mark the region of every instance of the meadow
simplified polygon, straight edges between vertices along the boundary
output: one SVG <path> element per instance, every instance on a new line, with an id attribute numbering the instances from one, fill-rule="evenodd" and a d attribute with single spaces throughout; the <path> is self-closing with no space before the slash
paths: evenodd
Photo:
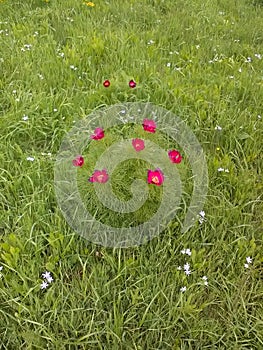
<path id="1" fill-rule="evenodd" d="M 263 350 L 263 264 L 262 248 L 263 238 L 262 203 L 263 67 L 263 3 L 259 0 L 221 1 L 145 0 L 96 0 L 92 3 L 75 0 L 34 0 L 22 1 L 1 0 L 0 5 L 0 283 L 0 350 L 28 349 L 179 350 L 204 349 Z M 173 221 L 159 236 L 140 246 L 127 248 L 110 248 L 97 245 L 83 238 L 68 225 L 59 208 L 54 191 L 54 165 L 63 137 L 77 121 L 87 117 L 94 110 L 121 102 L 149 102 L 167 109 L 182 119 L 193 131 L 205 152 L 209 176 L 209 187 L 203 212 L 192 228 L 182 234 L 177 221 Z M 136 174 L 138 162 L 119 168 L 115 180 L 119 196 L 128 196 L 129 184 L 123 180 L 128 172 Z M 83 198 L 95 211 L 99 204 L 90 192 L 83 192 Z M 151 212 L 145 209 L 137 218 L 139 222 Z M 187 179 L 189 175 L 186 161 L 181 173 Z M 80 187 L 85 189 L 85 178 L 80 177 Z M 120 131 L 112 130 L 112 139 L 120 135 Z M 159 189 L 152 193 L 153 199 L 161 195 Z M 129 80 L 136 81 L 136 88 L 129 87 Z M 105 80 L 111 81 L 109 88 L 102 85 Z M 191 182 L 186 190 L 190 197 Z"/>

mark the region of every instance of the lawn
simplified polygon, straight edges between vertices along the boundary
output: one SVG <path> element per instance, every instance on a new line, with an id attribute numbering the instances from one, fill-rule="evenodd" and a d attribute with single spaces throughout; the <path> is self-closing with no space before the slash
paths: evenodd
<path id="1" fill-rule="evenodd" d="M 97 0 L 93 3 L 76 0 L 35 0 L 21 1 L 1 0 L 0 8 L 0 220 L 0 350 L 29 349 L 177 350 L 206 349 L 263 350 L 263 254 L 262 142 L 263 132 L 263 3 L 259 0 L 221 1 L 145 0 Z M 144 133 L 141 126 L 127 121 L 106 130 L 103 140 L 92 140 L 83 152 L 85 162 L 83 167 L 72 167 L 77 175 L 77 187 L 84 205 L 97 218 L 112 226 L 133 228 L 151 218 L 162 201 L 162 194 L 170 188 L 146 184 L 149 196 L 142 208 L 134 213 L 120 214 L 105 208 L 97 197 L 92 183 L 88 181 L 101 154 L 117 141 L 138 137 L 157 143 L 166 152 L 169 148 L 179 149 L 183 157 L 181 164 L 172 164 L 182 183 L 182 196 L 177 215 L 162 232 L 143 244 L 125 247 L 99 245 L 88 239 L 90 227 L 82 226 L 83 234 L 72 228 L 61 211 L 56 194 L 54 176 L 61 144 L 72 128 L 82 122 L 89 123 L 92 115 L 112 106 L 128 103 L 150 103 L 171 112 L 176 118 L 170 118 L 169 123 L 179 118 L 195 135 L 205 154 L 209 183 L 204 205 L 194 224 L 184 233 L 181 228 L 192 195 L 194 178 L 187 152 L 157 128 L 156 133 Z M 133 152 L 137 158 L 120 162 L 112 174 L 112 186 L 118 199 L 125 202 L 132 199 L 133 181 L 137 179 L 144 181 L 147 169 L 153 169 L 152 158 L 138 159 L 140 153 Z M 109 167 L 114 157 L 108 152 Z M 102 85 L 108 79 L 111 86 Z M 132 80 L 137 86 L 128 86 Z"/>

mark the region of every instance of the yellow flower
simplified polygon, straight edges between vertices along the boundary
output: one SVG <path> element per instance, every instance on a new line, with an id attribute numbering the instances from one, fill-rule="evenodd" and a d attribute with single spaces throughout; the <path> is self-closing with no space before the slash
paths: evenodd
<path id="1" fill-rule="evenodd" d="M 220 147 L 217 147 L 216 150 L 219 151 L 220 149 Z"/>
<path id="2" fill-rule="evenodd" d="M 92 7 L 94 7 L 96 5 L 92 2 L 85 2 L 86 5 Z"/>

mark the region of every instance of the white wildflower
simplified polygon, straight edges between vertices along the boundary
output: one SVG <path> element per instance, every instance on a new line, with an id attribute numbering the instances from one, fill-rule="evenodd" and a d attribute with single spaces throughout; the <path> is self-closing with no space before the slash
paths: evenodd
<path id="1" fill-rule="evenodd" d="M 190 269 L 190 265 L 191 264 L 187 263 L 186 264 L 185 263 L 183 267 L 185 271 L 189 271 Z"/>
<path id="2" fill-rule="evenodd" d="M 246 261 L 248 264 L 252 263 L 252 259 L 249 255 L 247 258 L 246 256 Z"/>
<path id="3" fill-rule="evenodd" d="M 48 287 L 48 283 L 45 281 L 43 281 L 40 287 L 41 287 L 42 290 L 47 288 Z"/>
<path id="4" fill-rule="evenodd" d="M 185 253 L 190 256 L 191 256 L 191 251 L 188 247 L 185 251 Z"/>

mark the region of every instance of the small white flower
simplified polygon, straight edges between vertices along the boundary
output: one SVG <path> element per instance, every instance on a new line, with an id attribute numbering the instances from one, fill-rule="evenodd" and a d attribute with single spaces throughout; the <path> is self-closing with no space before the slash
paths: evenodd
<path id="1" fill-rule="evenodd" d="M 234 79 L 234 76 L 232 75 L 228 77 L 230 78 L 228 79 Z"/>
<path id="2" fill-rule="evenodd" d="M 17 90 L 13 90 L 12 93 L 15 94 L 17 93 Z"/>
<path id="3" fill-rule="evenodd" d="M 249 266 L 249 264 L 245 263 L 244 266 L 246 268 L 250 267 Z"/>
<path id="4" fill-rule="evenodd" d="M 252 61 L 251 57 L 246 57 L 248 58 L 244 61 L 247 63 L 253 62 Z"/>
<path id="5" fill-rule="evenodd" d="M 47 288 L 48 287 L 48 283 L 45 281 L 44 280 L 41 284 L 41 286 L 40 286 L 42 290 Z"/>
<path id="6" fill-rule="evenodd" d="M 248 264 L 252 263 L 252 258 L 248 256 L 247 258 L 246 256 L 246 261 Z"/>
<path id="7" fill-rule="evenodd" d="M 186 252 L 186 250 L 184 249 L 180 251 L 182 252 L 180 253 L 185 254 Z"/>
<path id="8" fill-rule="evenodd" d="M 148 45 L 154 44 L 154 41 L 152 39 L 148 41 Z"/>
<path id="9" fill-rule="evenodd" d="M 205 220 L 205 212 L 204 211 L 200 211 L 199 216 L 199 223 L 202 224 Z"/>
<path id="10" fill-rule="evenodd" d="M 73 66 L 75 65 L 70 65 L 70 68 L 75 71 L 77 70 L 77 67 Z"/>
<path id="11" fill-rule="evenodd" d="M 48 271 L 44 271 L 46 272 L 42 273 L 42 277 L 45 279 L 47 279 L 51 277 L 51 273 Z"/>
<path id="12" fill-rule="evenodd" d="M 58 111 L 57 108 L 54 108 L 53 111 L 56 112 Z"/>
<path id="13" fill-rule="evenodd" d="M 43 80 L 44 78 L 42 74 L 37 74 L 40 79 Z"/>
<path id="14" fill-rule="evenodd" d="M 185 253 L 190 256 L 191 256 L 191 251 L 188 247 L 185 251 Z"/>
<path id="15" fill-rule="evenodd" d="M 187 289 L 185 285 L 184 287 L 180 288 L 181 293 L 182 292 L 185 292 Z"/>
<path id="16" fill-rule="evenodd" d="M 227 173 L 229 173 L 229 169 L 227 169 L 223 170 Z"/>
<path id="17" fill-rule="evenodd" d="M 204 284 L 206 287 L 208 285 L 208 281 L 205 281 Z"/>
<path id="18" fill-rule="evenodd" d="M 190 265 L 191 264 L 187 263 L 186 264 L 185 263 L 183 267 L 185 271 L 189 271 L 190 267 Z"/>
<path id="19" fill-rule="evenodd" d="M 191 274 L 191 270 L 186 270 L 184 271 L 186 275 L 190 275 Z"/>
<path id="20" fill-rule="evenodd" d="M 224 172 L 224 168 L 218 168 L 217 171 L 220 172 Z"/>
<path id="21" fill-rule="evenodd" d="M 169 67 L 171 66 L 171 63 L 169 61 L 166 66 Z"/>
<path id="22" fill-rule="evenodd" d="M 48 277 L 46 279 L 48 283 L 50 283 L 54 280 L 52 276 Z"/>
<path id="23" fill-rule="evenodd" d="M 27 157 L 27 160 L 32 162 L 36 159 L 34 157 Z"/>
<path id="24" fill-rule="evenodd" d="M 27 121 L 29 118 L 27 115 L 23 115 L 22 120 Z"/>
<path id="25" fill-rule="evenodd" d="M 25 44 L 24 47 L 25 49 L 30 50 L 32 46 L 31 44 Z"/>
<path id="26" fill-rule="evenodd" d="M 58 53 L 59 56 L 63 58 L 65 55 L 63 52 Z"/>
<path id="27" fill-rule="evenodd" d="M 262 118 L 261 115 L 258 115 L 257 118 L 260 119 Z"/>
<path id="28" fill-rule="evenodd" d="M 242 72 L 242 68 L 240 68 L 237 70 L 241 73 Z"/>
<path id="29" fill-rule="evenodd" d="M 3 266 L 0 266 L 0 271 L 4 270 L 3 269 Z"/>
<path id="30" fill-rule="evenodd" d="M 178 265 L 177 270 L 181 271 L 183 269 L 181 268 L 183 267 L 179 266 Z"/>
<path id="31" fill-rule="evenodd" d="M 222 129 L 222 127 L 218 125 L 215 127 L 215 130 L 221 131 Z"/>
<path id="32" fill-rule="evenodd" d="M 207 276 L 203 276 L 202 278 L 204 281 L 208 281 L 206 280 L 208 279 Z"/>
<path id="33" fill-rule="evenodd" d="M 255 56 L 256 58 L 261 59 L 262 59 L 262 55 L 261 54 L 257 54 L 256 52 Z"/>
<path id="34" fill-rule="evenodd" d="M 200 45 L 196 45 L 196 49 L 199 49 L 200 47 Z"/>

